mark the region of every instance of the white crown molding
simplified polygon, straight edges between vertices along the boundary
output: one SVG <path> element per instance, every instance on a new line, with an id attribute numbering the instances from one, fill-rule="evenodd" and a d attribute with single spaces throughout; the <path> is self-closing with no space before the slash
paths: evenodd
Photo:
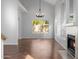
<path id="1" fill-rule="evenodd" d="M 28 12 L 26 8 L 22 5 L 23 4 L 18 1 L 18 4 L 21 9 L 25 12 L 27 13 Z"/>

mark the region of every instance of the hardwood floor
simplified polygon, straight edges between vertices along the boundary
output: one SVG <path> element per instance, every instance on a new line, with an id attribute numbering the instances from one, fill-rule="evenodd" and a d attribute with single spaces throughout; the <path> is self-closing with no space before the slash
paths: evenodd
<path id="1" fill-rule="evenodd" d="M 17 54 L 18 56 L 17 52 L 18 54 L 18 46 L 14 45 L 4 45 L 4 59 L 17 59 Z"/>
<path id="2" fill-rule="evenodd" d="M 4 48 L 4 53 L 5 51 L 4 55 L 4 59 L 59 59 L 60 55 L 59 57 L 57 50 L 60 49 L 64 49 L 53 39 L 38 39 L 34 38 L 36 39 L 32 38 L 33 39 L 29 38 L 27 39 L 21 39 L 17 42 L 19 43 L 18 46 L 14 45 L 5 45 Z M 60 59 L 61 59 L 61 58 L 60 57 Z"/>

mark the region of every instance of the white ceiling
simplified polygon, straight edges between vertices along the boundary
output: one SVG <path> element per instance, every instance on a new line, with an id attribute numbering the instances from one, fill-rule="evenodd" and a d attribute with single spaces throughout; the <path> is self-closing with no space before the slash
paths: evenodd
<path id="1" fill-rule="evenodd" d="M 55 5 L 58 0 L 43 0 L 53 5 Z"/>
<path id="2" fill-rule="evenodd" d="M 55 5 L 58 3 L 61 3 L 65 1 L 63 0 L 43 0 L 46 2 L 50 4 Z"/>
<path id="3" fill-rule="evenodd" d="M 65 0 L 41 0 L 48 3 L 52 5 L 56 5 L 57 1 L 58 3 L 64 1 Z M 29 2 L 29 1 L 33 2 L 33 0 L 18 0 L 21 2 Z M 38 1 L 39 1 L 40 0 L 38 0 Z"/>
<path id="4" fill-rule="evenodd" d="M 19 0 L 20 4 L 19 2 L 19 5 L 26 13 L 28 9 L 29 10 L 30 7 L 35 4 L 38 5 L 39 1 L 40 0 Z M 50 6 L 56 5 L 56 4 L 61 2 L 65 0 L 42 0 L 42 2 L 46 2 L 47 3 L 52 5 Z M 26 11 L 26 9 L 27 9 L 27 10 Z"/>

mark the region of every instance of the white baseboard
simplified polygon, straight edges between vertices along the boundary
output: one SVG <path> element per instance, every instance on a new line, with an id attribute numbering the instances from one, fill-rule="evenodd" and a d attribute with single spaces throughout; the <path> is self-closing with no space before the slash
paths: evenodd
<path id="1" fill-rule="evenodd" d="M 18 43 L 4 43 L 4 45 L 18 45 Z"/>
<path id="2" fill-rule="evenodd" d="M 59 41 L 60 40 L 55 39 L 57 43 L 58 43 L 66 50 L 68 49 Z"/>

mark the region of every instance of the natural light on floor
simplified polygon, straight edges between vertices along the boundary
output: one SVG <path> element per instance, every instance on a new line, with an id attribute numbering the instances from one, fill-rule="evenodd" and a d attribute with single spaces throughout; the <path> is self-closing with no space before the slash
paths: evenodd
<path id="1" fill-rule="evenodd" d="M 26 58 L 24 59 L 34 59 L 32 56 L 28 55 L 24 57 Z"/>

